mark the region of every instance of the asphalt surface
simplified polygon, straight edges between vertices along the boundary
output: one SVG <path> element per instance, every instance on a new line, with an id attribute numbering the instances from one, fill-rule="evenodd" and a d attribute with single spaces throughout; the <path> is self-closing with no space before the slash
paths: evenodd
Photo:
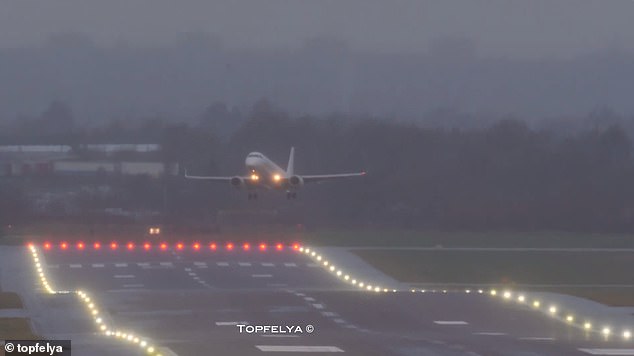
<path id="1" fill-rule="evenodd" d="M 230 251 L 149 251 L 120 249 L 116 250 L 41 250 L 51 283 L 58 289 L 87 290 L 117 328 L 150 338 L 163 348 L 163 355 L 170 350 L 179 355 L 274 355 L 336 353 L 355 355 L 588 355 L 582 349 L 602 349 L 599 354 L 634 355 L 634 343 L 614 336 L 607 338 L 572 327 L 527 307 L 474 293 L 380 293 L 361 291 L 343 282 L 305 256 L 288 248 L 283 251 L 270 250 Z M 237 324 L 298 328 L 302 333 L 241 333 Z M 69 296 L 49 296 L 51 303 L 68 303 Z M 95 329 L 92 324 L 78 322 L 75 328 Z M 308 324 L 315 328 L 311 334 L 307 330 Z"/>

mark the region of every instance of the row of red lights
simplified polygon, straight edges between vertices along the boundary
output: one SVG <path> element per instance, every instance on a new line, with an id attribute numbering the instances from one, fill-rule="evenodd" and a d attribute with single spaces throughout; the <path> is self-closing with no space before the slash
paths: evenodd
<path id="1" fill-rule="evenodd" d="M 212 242 L 207 245 L 197 242 L 196 242 L 191 245 L 191 249 L 197 251 L 207 249 L 214 251 L 222 248 L 222 246 Z M 129 242 L 126 244 L 122 245 L 122 248 L 127 248 L 127 250 L 134 250 L 138 247 L 148 251 L 155 247 L 152 244 L 146 242 L 137 246 L 134 242 Z M 281 251 L 285 248 L 284 244 L 280 243 L 270 246 L 265 243 L 261 243 L 256 247 L 261 251 L 266 251 L 270 249 Z M 91 244 L 94 250 L 98 250 L 109 247 L 112 250 L 116 250 L 120 248 L 119 242 L 110 242 L 107 246 L 103 246 L 100 242 L 95 242 Z M 77 250 L 85 250 L 90 246 L 83 242 L 78 242 L 74 245 Z M 225 244 L 224 243 L 224 250 L 231 251 L 236 249 L 236 245 L 230 242 Z M 71 244 L 67 242 L 61 242 L 58 247 L 62 250 L 67 250 L 71 248 Z M 166 251 L 169 247 L 168 243 L 163 242 L 155 246 L 162 251 Z M 45 250 L 51 250 L 54 246 L 51 242 L 44 242 L 42 245 Z M 187 246 L 183 243 L 179 242 L 173 246 L 178 250 L 184 250 Z M 251 244 L 247 243 L 241 244 L 242 250 L 247 251 L 251 250 Z M 290 247 L 294 250 L 298 250 L 300 245 L 295 243 Z"/>

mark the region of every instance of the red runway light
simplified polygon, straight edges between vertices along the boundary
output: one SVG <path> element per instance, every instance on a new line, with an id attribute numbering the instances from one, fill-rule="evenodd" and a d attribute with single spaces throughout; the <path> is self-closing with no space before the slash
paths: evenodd
<path id="1" fill-rule="evenodd" d="M 300 244 L 295 243 L 294 245 L 293 243 L 293 248 L 294 250 L 298 250 L 300 246 L 298 245 Z"/>
<path id="2" fill-rule="evenodd" d="M 246 251 L 248 251 L 250 249 L 250 245 L 248 243 L 244 243 L 243 245 L 243 249 Z"/>
<path id="3" fill-rule="evenodd" d="M 127 246 L 128 250 L 132 250 L 136 247 L 135 246 L 134 244 L 130 242 L 130 243 L 127 244 Z"/>
<path id="4" fill-rule="evenodd" d="M 77 249 L 82 250 L 85 248 L 85 244 L 82 242 L 78 242 L 77 245 Z"/>
<path id="5" fill-rule="evenodd" d="M 31 242 L 30 241 L 27 245 L 28 248 L 33 248 L 34 246 L 35 245 Z"/>
<path id="6" fill-rule="evenodd" d="M 261 251 L 265 251 L 267 249 L 267 245 L 263 243 L 262 242 L 259 246 L 259 248 Z"/>
<path id="7" fill-rule="evenodd" d="M 99 242 L 95 242 L 93 245 L 94 249 L 97 250 L 101 248 L 101 244 Z"/>
<path id="8" fill-rule="evenodd" d="M 178 250 L 182 250 L 184 247 L 185 246 L 181 243 L 178 243 L 176 246 Z"/>
<path id="9" fill-rule="evenodd" d="M 51 248 L 51 244 L 49 242 L 45 242 L 44 245 L 43 245 L 46 250 L 50 250 Z"/>
<path id="10" fill-rule="evenodd" d="M 227 250 L 231 250 L 229 251 L 233 250 L 234 246 L 232 243 L 228 243 L 226 246 Z"/>
<path id="11" fill-rule="evenodd" d="M 110 245 L 110 247 L 113 251 L 114 250 L 118 248 L 118 244 L 116 242 L 112 242 Z"/>
<path id="12" fill-rule="evenodd" d="M 144 249 L 146 250 L 150 250 L 151 246 L 149 243 L 145 243 L 144 245 Z"/>
<path id="13" fill-rule="evenodd" d="M 279 242 L 276 246 L 276 249 L 279 251 L 283 250 L 283 245 L 280 243 Z"/>
<path id="14" fill-rule="evenodd" d="M 194 242 L 193 247 L 195 250 L 199 250 L 200 249 L 200 245 L 199 243 L 195 243 Z"/>
<path id="15" fill-rule="evenodd" d="M 217 249 L 217 245 L 215 243 L 211 243 L 209 246 L 211 250 L 215 251 Z"/>
<path id="16" fill-rule="evenodd" d="M 62 242 L 60 245 L 61 249 L 66 250 L 68 246 L 69 245 L 65 242 Z"/>
<path id="17" fill-rule="evenodd" d="M 167 244 L 165 243 L 161 243 L 160 247 L 162 251 L 163 250 L 166 250 L 167 248 Z"/>

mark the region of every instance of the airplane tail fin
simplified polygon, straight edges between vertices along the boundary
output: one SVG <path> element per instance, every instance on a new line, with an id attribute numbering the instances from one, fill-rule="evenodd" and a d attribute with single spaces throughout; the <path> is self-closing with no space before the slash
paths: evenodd
<path id="1" fill-rule="evenodd" d="M 290 176 L 294 175 L 294 151 L 295 151 L 294 147 L 291 147 L 289 159 L 286 172 L 288 176 Z"/>

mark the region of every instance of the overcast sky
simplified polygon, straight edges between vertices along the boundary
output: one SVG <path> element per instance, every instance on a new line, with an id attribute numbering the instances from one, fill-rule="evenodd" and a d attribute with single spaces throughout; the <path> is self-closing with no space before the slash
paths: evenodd
<path id="1" fill-rule="evenodd" d="M 438 37 L 459 36 L 474 39 L 481 53 L 500 55 L 527 56 L 563 56 L 616 47 L 634 51 L 634 0 L 338 0 L 107 0 L 1 0 L 0 5 L 0 48 L 39 44 L 52 34 L 68 32 L 85 33 L 101 44 L 111 44 L 119 41 L 143 46 L 169 43 L 184 32 L 207 32 L 222 38 L 226 45 L 234 47 L 298 46 L 306 37 L 331 36 L 345 39 L 353 48 L 389 51 L 420 51 L 426 49 L 430 40 Z"/>

